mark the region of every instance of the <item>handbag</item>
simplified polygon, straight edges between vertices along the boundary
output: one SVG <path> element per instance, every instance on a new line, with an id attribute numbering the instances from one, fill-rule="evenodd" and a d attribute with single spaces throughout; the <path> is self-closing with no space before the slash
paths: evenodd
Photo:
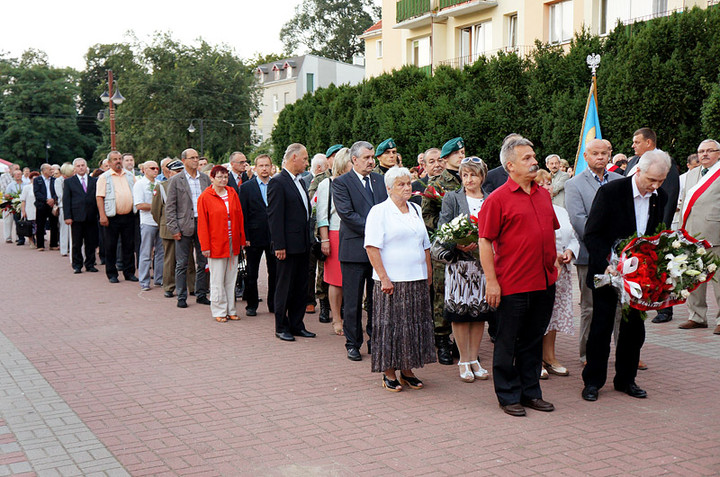
<path id="1" fill-rule="evenodd" d="M 16 225 L 16 232 L 19 237 L 23 236 L 32 237 L 32 223 L 25 219 L 20 219 Z"/>
<path id="2" fill-rule="evenodd" d="M 246 260 L 244 251 L 245 250 L 241 249 L 238 258 L 238 263 L 237 276 L 235 290 L 235 295 L 236 299 L 240 299 L 243 297 L 245 289 L 245 283 L 247 276 Z"/>
<path id="3" fill-rule="evenodd" d="M 321 239 L 314 235 L 313 236 L 314 240 L 311 246 L 311 253 L 314 258 L 318 261 L 325 261 L 327 257 L 322 251 L 322 244 Z M 332 178 L 327 178 L 330 182 L 328 189 L 328 212 L 327 214 L 328 224 L 330 223 L 331 215 L 331 206 Z"/>

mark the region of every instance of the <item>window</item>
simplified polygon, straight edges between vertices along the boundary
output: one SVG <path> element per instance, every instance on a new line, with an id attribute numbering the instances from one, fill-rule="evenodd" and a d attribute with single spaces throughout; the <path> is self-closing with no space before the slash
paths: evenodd
<path id="1" fill-rule="evenodd" d="M 382 58 L 383 56 L 383 41 L 381 40 L 377 40 L 376 45 L 376 57 L 378 58 Z"/>
<path id="2" fill-rule="evenodd" d="M 280 78 L 280 69 L 276 68 L 274 70 L 274 80 L 279 80 Z"/>
<path id="3" fill-rule="evenodd" d="M 507 23 L 508 27 L 507 34 L 507 47 L 513 49 L 517 47 L 517 14 L 514 14 L 507 17 Z"/>
<path id="4" fill-rule="evenodd" d="M 275 94 L 273 96 L 273 111 L 276 113 L 280 112 L 279 111 L 279 103 L 278 96 L 279 95 Z"/>
<path id="5" fill-rule="evenodd" d="M 549 40 L 551 44 L 556 44 L 566 42 L 572 38 L 573 30 L 573 4 L 572 0 L 566 0 L 549 6 Z"/>
<path id="6" fill-rule="evenodd" d="M 667 0 L 600 0 L 600 23 L 599 34 L 606 34 L 615 28 L 618 21 L 628 23 L 634 19 L 641 20 L 646 20 L 657 16 L 661 16 L 667 13 Z"/>
<path id="7" fill-rule="evenodd" d="M 314 74 L 312 73 L 307 73 L 306 76 L 306 80 L 307 92 L 312 93 L 314 92 Z"/>
<path id="8" fill-rule="evenodd" d="M 491 22 L 487 21 L 473 26 L 460 29 L 460 66 L 473 63 L 481 56 L 492 49 L 492 35 Z"/>
<path id="9" fill-rule="evenodd" d="M 289 92 L 285 92 L 284 94 L 283 101 L 283 107 L 287 106 L 289 103 Z"/>
<path id="10" fill-rule="evenodd" d="M 411 63 L 415 66 L 420 67 L 429 66 L 431 62 L 430 45 L 430 37 L 424 37 L 419 39 L 411 41 L 411 49 L 410 53 Z"/>

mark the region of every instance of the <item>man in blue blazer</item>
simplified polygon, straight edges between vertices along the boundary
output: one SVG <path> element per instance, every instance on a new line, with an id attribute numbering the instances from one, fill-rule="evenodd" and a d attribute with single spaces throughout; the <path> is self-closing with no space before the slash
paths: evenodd
<path id="1" fill-rule="evenodd" d="M 72 268 L 76 274 L 80 273 L 83 265 L 82 246 L 85 245 L 85 255 L 84 264 L 87 271 L 92 272 L 99 271 L 95 267 L 95 253 L 98 242 L 98 212 L 96 198 L 96 188 L 97 178 L 89 176 L 86 160 L 82 158 L 76 158 L 73 162 L 75 174 L 64 181 L 63 190 L 63 204 L 65 223 L 71 226 L 72 246 Z"/>
<path id="2" fill-rule="evenodd" d="M 36 215 L 36 223 L 37 227 L 36 238 L 37 250 L 44 251 L 45 231 L 46 222 L 49 221 L 50 237 L 50 249 L 57 249 L 59 244 L 59 232 L 57 215 L 52 214 L 53 208 L 57 202 L 57 197 L 55 189 L 55 178 L 51 176 L 52 169 L 50 165 L 46 163 L 41 165 L 40 171 L 41 175 L 37 177 L 33 180 L 33 189 L 35 197 Z"/>
<path id="3" fill-rule="evenodd" d="M 272 246 L 277 262 L 277 278 L 274 303 L 275 313 L 275 336 L 284 341 L 294 341 L 296 336 L 312 338 L 316 335 L 306 330 L 304 325 L 305 301 L 307 286 L 309 257 L 312 235 L 309 218 L 311 211 L 310 201 L 300 175 L 308 165 L 308 152 L 302 144 L 294 143 L 289 146 L 284 154 L 282 171 L 273 177 L 268 184 L 268 214 Z"/>
<path id="4" fill-rule="evenodd" d="M 354 361 L 361 361 L 360 348 L 363 342 L 362 319 L 362 304 L 364 292 L 369 297 L 367 309 L 367 322 L 366 331 L 371 337 L 372 323 L 372 268 L 364 247 L 365 223 L 369 211 L 373 206 L 386 200 L 388 196 L 383 176 L 372 171 L 375 165 L 372 144 L 364 141 L 359 141 L 353 144 L 350 151 L 353 169 L 334 180 L 332 184 L 333 198 L 337 212 L 341 219 L 339 234 L 339 259 L 341 263 L 343 295 L 343 329 L 346 340 L 347 358 Z M 368 351 L 372 344 L 368 341 Z"/>

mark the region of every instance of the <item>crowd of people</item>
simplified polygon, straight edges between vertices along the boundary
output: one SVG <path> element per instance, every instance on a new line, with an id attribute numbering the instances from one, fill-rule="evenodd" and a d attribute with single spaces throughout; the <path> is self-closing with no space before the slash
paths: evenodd
<path id="1" fill-rule="evenodd" d="M 22 170 L 15 164 L 0 179 L 5 201 L 17 196 L 21 211 L 3 213 L 5 241 L 11 243 L 15 223 L 17 242 L 43 251 L 48 230 L 49 248 L 69 257 L 73 273 L 97 272 L 97 256 L 109 282 L 136 281 L 144 293 L 160 287 L 178 308 L 187 308 L 189 296 L 209 307 L 212 318 L 221 323 L 240 319 L 238 290 L 242 291 L 246 316 L 256 316 L 260 302 L 258 282 L 267 281 L 266 306 L 275 318 L 275 337 L 284 341 L 316 337 L 305 325 L 305 317 L 319 309 L 319 320 L 344 339 L 347 359 L 362 362 L 365 341 L 373 372 L 382 373 L 382 387 L 393 392 L 424 387 L 414 370 L 432 362 L 457 366 L 461 382 L 492 379 L 500 407 L 509 415 L 524 416 L 527 408 L 549 412 L 555 407 L 543 399 L 539 380 L 570 374 L 555 353 L 556 333 L 574 334 L 573 267 L 580 292 L 579 358 L 583 366 L 583 399 L 595 402 L 606 380 L 612 334 L 616 344 L 614 389 L 641 399 L 648 394 L 635 383 L 638 369 L 648 368 L 639 358 L 646 328 L 637 311 L 621 321 L 617 292 L 612 287 L 594 288 L 593 276 L 609 271 L 608 254 L 617 240 L 653 232 L 659 224 L 682 228 L 711 242 L 717 254 L 720 240 L 720 145 L 712 138 L 701 142 L 682 176 L 673 158 L 656 147 L 657 137 L 650 128 L 641 128 L 633 134 L 634 156 L 614 155 L 608 140 L 590 139 L 583 154 L 587 167 L 576 175 L 558 154 L 549 154 L 541 170 L 531 141 L 517 134 L 508 134 L 500 148 L 500 166 L 490 170 L 481 158 L 466 155 L 462 137 L 421 153 L 410 169 L 404 166 L 392 137 L 376 146 L 360 140 L 348 147 L 336 144 L 311 159 L 302 143 L 287 146 L 279 173 L 268 155 L 258 155 L 251 166 L 243 152 L 232 152 L 226 164 L 212 165 L 194 149 L 183 150 L 179 157 L 141 163 L 137 174 L 133 155 L 112 151 L 92 173 L 82 157 L 62 166 L 42 165 L 39 171 Z M 441 242 L 433 232 L 463 216 L 476 219 L 479 241 L 463 245 Z M 687 303 L 691 315 L 680 329 L 708 328 L 707 285 L 693 291 Z M 486 326 L 493 351 L 492 365 L 484 368 L 478 357 Z M 659 311 L 653 323 L 672 321 L 672 308 Z M 720 335 L 720 314 L 716 314 L 713 332 Z M 266 277 L 260 277 L 260 262 L 265 254 Z M 720 287 L 713 281 L 715 299 L 720 302 Z"/>

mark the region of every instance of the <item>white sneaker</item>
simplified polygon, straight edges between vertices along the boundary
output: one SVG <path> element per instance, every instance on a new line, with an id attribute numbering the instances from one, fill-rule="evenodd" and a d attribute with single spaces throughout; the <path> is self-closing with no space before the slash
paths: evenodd
<path id="1" fill-rule="evenodd" d="M 476 360 L 469 363 L 471 366 L 475 365 L 479 368 L 477 370 L 473 369 L 472 370 L 475 377 L 476 378 L 482 380 L 486 380 L 490 377 L 488 371 L 481 366 L 478 360 Z"/>

